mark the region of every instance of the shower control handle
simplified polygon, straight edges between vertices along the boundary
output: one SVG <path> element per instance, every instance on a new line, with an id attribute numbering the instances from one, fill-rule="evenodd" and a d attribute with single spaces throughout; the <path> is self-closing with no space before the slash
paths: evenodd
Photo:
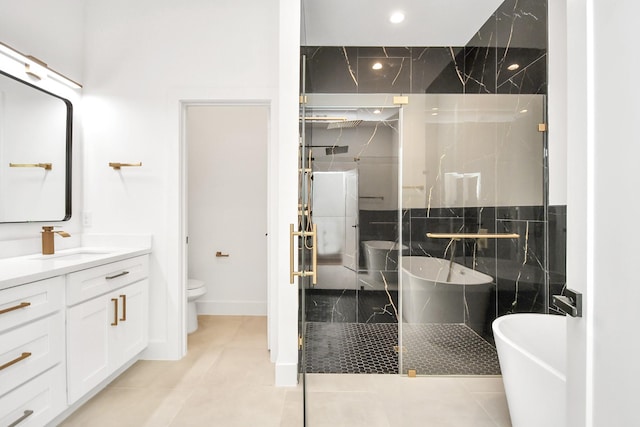
<path id="1" fill-rule="evenodd" d="M 567 288 L 564 293 L 565 295 L 552 295 L 553 304 L 561 311 L 573 317 L 582 317 L 582 294 Z"/>

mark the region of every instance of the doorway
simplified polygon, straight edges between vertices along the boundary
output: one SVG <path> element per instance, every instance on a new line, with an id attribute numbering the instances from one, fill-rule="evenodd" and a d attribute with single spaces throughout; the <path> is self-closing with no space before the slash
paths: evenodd
<path id="1" fill-rule="evenodd" d="M 267 153 L 269 136 L 269 106 L 265 104 L 213 104 L 195 103 L 184 106 L 185 118 L 185 211 L 187 249 L 184 264 L 188 278 L 200 280 L 205 283 L 206 294 L 197 300 L 197 313 L 213 315 L 267 315 Z"/>

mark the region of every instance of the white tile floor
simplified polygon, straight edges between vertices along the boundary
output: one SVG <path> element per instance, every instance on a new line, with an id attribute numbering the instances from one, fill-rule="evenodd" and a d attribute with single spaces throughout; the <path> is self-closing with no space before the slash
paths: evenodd
<path id="1" fill-rule="evenodd" d="M 174 362 L 141 360 L 62 423 L 62 427 L 147 426 L 301 427 L 303 423 L 302 402 L 302 388 L 274 388 L 274 369 L 266 349 L 266 317 L 199 316 L 200 329 L 189 337 L 189 353 L 184 359 Z M 380 375 L 312 374 L 307 378 L 308 427 L 368 426 L 409 427 L 417 426 L 456 427 L 511 427 L 501 377 L 464 378 L 432 377 L 407 378 L 394 375 Z"/>

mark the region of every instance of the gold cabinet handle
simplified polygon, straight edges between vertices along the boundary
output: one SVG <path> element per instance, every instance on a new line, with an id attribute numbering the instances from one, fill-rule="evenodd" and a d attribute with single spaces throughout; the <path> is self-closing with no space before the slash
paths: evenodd
<path id="1" fill-rule="evenodd" d="M 15 427 L 35 412 L 32 410 L 25 410 L 23 413 L 23 415 L 13 422 L 12 423 L 7 426 L 9 427 Z"/>
<path id="2" fill-rule="evenodd" d="M 0 310 L 0 315 L 3 314 L 16 310 L 24 308 L 29 306 L 32 304 L 29 302 L 23 302 L 15 306 Z"/>
<path id="3" fill-rule="evenodd" d="M 118 324 L 118 299 L 116 298 L 112 298 L 111 301 L 114 302 L 114 320 L 111 324 L 111 326 L 117 326 Z"/>
<path id="4" fill-rule="evenodd" d="M 124 271 L 120 273 L 110 276 L 106 276 L 105 279 L 107 280 L 111 280 L 125 275 L 129 274 L 129 271 Z"/>
<path id="5" fill-rule="evenodd" d="M 0 366 L 0 371 L 1 371 L 25 359 L 31 356 L 33 354 L 29 352 L 23 352 L 20 356 Z"/>
<path id="6" fill-rule="evenodd" d="M 126 304 L 126 295 L 122 294 L 124 295 L 120 295 L 120 297 L 122 300 L 122 311 L 123 315 L 120 319 L 120 321 L 126 321 L 126 311 L 127 313 Z"/>
<path id="7" fill-rule="evenodd" d="M 229 257 L 229 254 L 226 254 L 220 251 L 217 251 L 215 255 L 217 257 Z"/>

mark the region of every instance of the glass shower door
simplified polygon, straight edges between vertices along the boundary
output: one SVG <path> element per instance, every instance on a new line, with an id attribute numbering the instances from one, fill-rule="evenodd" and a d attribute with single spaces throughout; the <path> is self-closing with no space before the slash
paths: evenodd
<path id="1" fill-rule="evenodd" d="M 491 329 L 492 320 L 501 315 L 518 312 L 544 312 L 548 311 L 546 244 L 546 194 L 547 164 L 544 127 L 545 119 L 545 97 L 540 95 L 424 95 L 414 94 L 405 108 L 403 159 L 403 190 L 402 204 L 408 223 L 403 241 L 412 248 L 411 256 L 402 260 L 402 372 L 411 375 L 500 375 Z"/>

